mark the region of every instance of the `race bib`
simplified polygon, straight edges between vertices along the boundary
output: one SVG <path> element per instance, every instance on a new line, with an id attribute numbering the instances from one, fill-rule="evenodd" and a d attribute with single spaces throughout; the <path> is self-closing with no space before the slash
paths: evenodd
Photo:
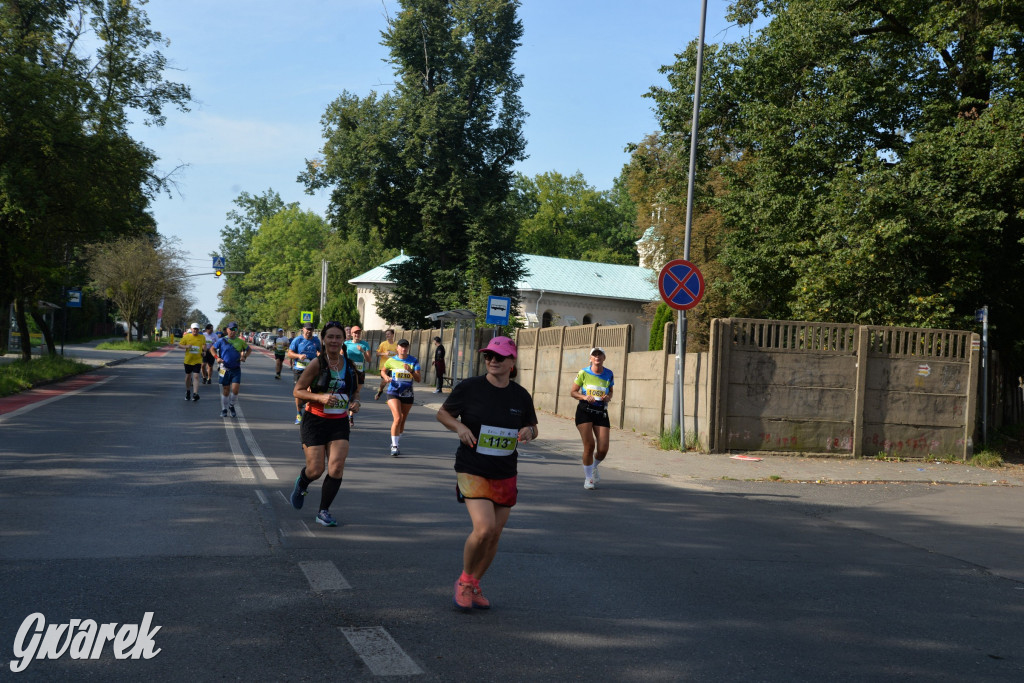
<path id="1" fill-rule="evenodd" d="M 509 456 L 516 450 L 518 436 L 518 430 L 482 425 L 476 447 L 477 453 L 495 456 Z"/>
<path id="2" fill-rule="evenodd" d="M 198 355 L 200 352 L 200 347 L 196 345 L 192 345 L 188 347 L 189 349 L 189 353 L 191 354 Z"/>
<path id="3" fill-rule="evenodd" d="M 586 395 L 593 396 L 599 400 L 603 400 L 606 395 L 606 387 L 598 385 L 586 385 Z"/>
<path id="4" fill-rule="evenodd" d="M 306 361 L 301 361 L 295 360 L 293 363 L 293 368 L 297 370 L 300 370 L 305 369 L 306 365 Z"/>
<path id="5" fill-rule="evenodd" d="M 362 361 L 352 361 L 352 363 L 355 369 L 359 372 L 363 372 L 364 370 L 364 362 Z"/>
<path id="6" fill-rule="evenodd" d="M 392 371 L 394 379 L 400 381 L 413 381 L 413 376 L 412 372 L 404 368 L 396 369 Z"/>
<path id="7" fill-rule="evenodd" d="M 349 398 L 347 394 L 340 394 L 334 393 L 324 406 L 323 411 L 325 415 L 344 415 L 348 413 Z"/>
<path id="8" fill-rule="evenodd" d="M 218 372 L 220 377 L 224 377 L 226 373 L 226 370 L 222 364 L 221 366 L 219 366 Z"/>

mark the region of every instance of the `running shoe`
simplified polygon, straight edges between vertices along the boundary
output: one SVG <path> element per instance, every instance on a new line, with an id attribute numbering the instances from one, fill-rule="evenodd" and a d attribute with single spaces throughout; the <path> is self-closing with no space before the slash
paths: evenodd
<path id="1" fill-rule="evenodd" d="M 192 397 L 192 401 L 198 401 L 200 397 L 198 393 L 194 393 Z"/>
<path id="2" fill-rule="evenodd" d="M 191 390 L 187 390 L 185 399 L 186 401 L 190 401 L 192 396 L 192 394 Z"/>
<path id="3" fill-rule="evenodd" d="M 584 489 L 591 490 L 595 489 L 596 484 L 593 477 L 585 478 Z"/>
<path id="4" fill-rule="evenodd" d="M 296 477 L 295 484 L 289 500 L 296 510 L 303 508 L 304 498 L 309 490 L 301 488 L 301 477 Z"/>
<path id="5" fill-rule="evenodd" d="M 457 579 L 454 585 L 454 603 L 457 608 L 468 611 L 473 607 L 473 584 L 464 582 Z"/>
<path id="6" fill-rule="evenodd" d="M 300 425 L 302 421 L 302 417 L 301 413 L 297 413 L 293 424 Z"/>
<path id="7" fill-rule="evenodd" d="M 401 454 L 398 447 L 393 445 L 390 449 L 390 455 L 393 457 L 397 457 Z"/>
<path id="8" fill-rule="evenodd" d="M 222 409 L 220 412 L 220 416 L 223 417 L 227 417 L 228 414 L 227 409 Z"/>
<path id="9" fill-rule="evenodd" d="M 477 585 L 473 587 L 472 596 L 472 607 L 479 609 L 489 609 L 491 605 L 490 601 L 484 596 L 480 587 Z"/>
<path id="10" fill-rule="evenodd" d="M 281 375 L 278 373 L 276 374 L 275 375 L 275 379 L 279 380 L 281 379 Z"/>
<path id="11" fill-rule="evenodd" d="M 320 510 L 315 518 L 316 522 L 323 526 L 330 527 L 337 526 L 337 520 L 326 510 Z"/>
<path id="12" fill-rule="evenodd" d="M 229 406 L 230 415 L 232 418 L 237 417 L 236 413 L 235 408 L 232 404 L 231 406 Z"/>

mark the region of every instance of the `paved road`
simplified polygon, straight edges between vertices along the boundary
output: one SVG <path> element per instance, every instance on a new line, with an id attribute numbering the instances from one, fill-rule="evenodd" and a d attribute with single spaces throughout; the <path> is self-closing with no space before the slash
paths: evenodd
<path id="1" fill-rule="evenodd" d="M 496 608 L 464 615 L 451 609 L 450 595 L 468 525 L 464 509 L 454 501 L 452 463 L 454 437 L 434 421 L 431 405 L 415 406 L 399 459 L 388 458 L 387 408 L 372 401 L 358 419 L 341 494 L 333 509 L 342 526 L 325 530 L 312 523 L 319 491 L 315 484 L 303 512 L 294 511 L 285 500 L 302 460 L 287 381 L 273 381 L 271 359 L 254 355 L 245 368 L 239 420 L 222 420 L 209 386 L 197 404 L 183 401 L 180 354 L 142 357 L 98 371 L 99 381 L 62 399 L 0 415 L 0 642 L 11 659 L 17 630 L 29 613 L 41 612 L 51 624 L 77 619 L 136 624 L 152 611 L 160 653 L 150 660 L 70 659 L 35 661 L 19 677 L 25 680 L 213 680 L 376 680 L 386 675 L 426 681 L 511 680 L 895 680 L 1020 680 L 1024 673 L 1024 577 L 1019 574 L 1021 487 L 934 484 L 914 466 L 904 479 L 865 475 L 859 484 L 744 481 L 749 462 L 656 455 L 633 437 L 618 433 L 598 491 L 583 491 L 571 424 L 549 415 L 541 420 L 542 439 L 524 451 L 520 496 L 495 564 L 483 582 Z"/>

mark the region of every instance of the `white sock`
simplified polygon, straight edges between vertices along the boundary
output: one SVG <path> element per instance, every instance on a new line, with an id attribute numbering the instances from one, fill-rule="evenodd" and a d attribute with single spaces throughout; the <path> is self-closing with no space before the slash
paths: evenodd
<path id="1" fill-rule="evenodd" d="M 391 438 L 393 447 L 398 447 L 399 445 L 400 435 L 392 435 Z"/>
<path id="2" fill-rule="evenodd" d="M 595 468 L 595 465 L 588 466 L 584 465 L 585 477 L 589 479 L 593 477 L 593 473 Z"/>
<path id="3" fill-rule="evenodd" d="M 228 406 L 228 396 L 224 396 L 223 393 L 221 397 L 222 409 L 226 410 Z"/>

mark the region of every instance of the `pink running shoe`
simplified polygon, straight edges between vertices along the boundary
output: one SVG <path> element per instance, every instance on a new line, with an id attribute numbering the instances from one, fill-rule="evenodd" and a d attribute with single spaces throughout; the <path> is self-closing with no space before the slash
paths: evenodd
<path id="1" fill-rule="evenodd" d="M 490 609 L 491 605 L 490 601 L 484 596 L 480 587 L 477 585 L 473 587 L 472 596 L 472 607 L 479 609 Z"/>
<path id="2" fill-rule="evenodd" d="M 455 606 L 463 610 L 469 610 L 473 607 L 474 599 L 474 588 L 472 584 L 461 581 L 457 579 L 454 586 L 454 602 Z"/>

